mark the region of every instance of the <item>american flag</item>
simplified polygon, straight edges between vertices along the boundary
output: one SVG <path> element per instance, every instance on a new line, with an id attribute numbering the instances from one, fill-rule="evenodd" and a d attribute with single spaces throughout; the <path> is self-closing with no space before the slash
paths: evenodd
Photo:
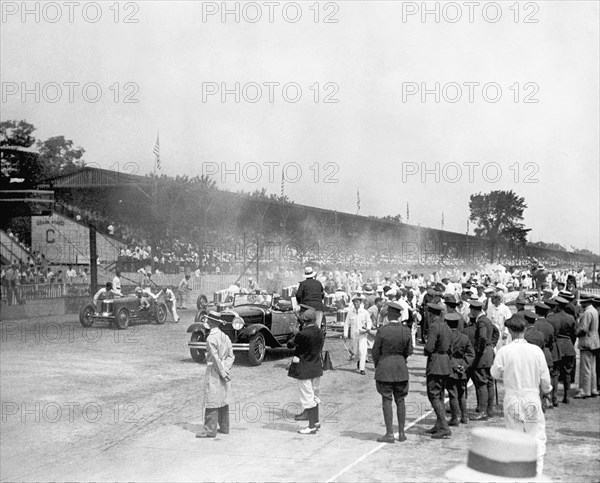
<path id="1" fill-rule="evenodd" d="M 357 190 L 357 214 L 360 209 L 360 197 L 359 190 Z"/>
<path id="2" fill-rule="evenodd" d="M 157 132 L 157 136 L 156 141 L 153 151 L 153 152 L 156 157 L 156 167 L 157 169 L 161 169 L 160 158 L 160 152 L 159 139 L 159 135 Z"/>
<path id="3" fill-rule="evenodd" d="M 409 213 L 410 215 L 409 208 L 409 203 L 407 201 L 406 215 L 406 219 L 408 223 L 409 220 Z"/>

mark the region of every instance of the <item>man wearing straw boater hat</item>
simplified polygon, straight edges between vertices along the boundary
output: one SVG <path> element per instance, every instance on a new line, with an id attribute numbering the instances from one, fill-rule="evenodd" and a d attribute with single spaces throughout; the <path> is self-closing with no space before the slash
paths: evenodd
<path id="1" fill-rule="evenodd" d="M 494 428 L 480 427 L 474 429 L 471 433 L 467 463 L 458 466 L 445 473 L 445 480 L 453 482 L 535 482 L 547 481 L 540 476 L 536 476 L 537 440 L 531 436 L 502 428 Z"/>
<path id="2" fill-rule="evenodd" d="M 546 449 L 545 419 L 540 396 L 540 390 L 546 398 L 552 390 L 549 371 L 543 351 L 537 346 L 526 341 L 524 335 L 526 323 L 520 316 L 514 316 L 506 322 L 506 326 L 510 332 L 512 338 L 512 342 L 500 348 L 497 353 L 492 367 L 490 371 L 493 377 L 504 381 L 505 394 L 503 403 L 506 428 L 512 430 L 527 433 L 535 437 L 538 443 L 537 452 L 537 474 L 541 476 L 543 468 L 543 459 Z"/>
<path id="3" fill-rule="evenodd" d="M 316 272 L 310 267 L 306 267 L 304 271 L 305 280 L 299 284 L 296 294 L 296 299 L 299 305 L 304 305 L 312 308 L 315 310 L 317 327 L 321 328 L 323 314 L 324 308 L 323 304 L 324 294 L 324 288 L 320 281 L 316 280 Z"/>
<path id="4" fill-rule="evenodd" d="M 205 416 L 204 432 L 197 435 L 196 438 L 215 438 L 218 424 L 218 433 L 229 434 L 229 405 L 231 401 L 231 384 L 230 371 L 235 359 L 231 341 L 219 328 L 222 322 L 221 316 L 218 312 L 210 311 L 205 318 L 206 322 L 210 328 L 210 332 L 206 340 L 206 362 L 207 366 L 205 376 L 204 396 Z"/>

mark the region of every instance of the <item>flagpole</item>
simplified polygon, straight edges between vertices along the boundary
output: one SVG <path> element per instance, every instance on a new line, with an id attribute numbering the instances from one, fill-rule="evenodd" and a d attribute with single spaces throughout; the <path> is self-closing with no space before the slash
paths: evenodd
<path id="1" fill-rule="evenodd" d="M 157 251 L 156 241 L 157 239 L 158 220 L 157 199 L 157 193 L 158 189 L 157 182 L 157 171 L 159 156 L 159 131 L 157 131 L 157 137 L 155 146 L 153 152 L 155 156 L 154 170 L 153 197 L 153 212 L 154 216 L 152 233 L 151 262 L 151 270 L 153 274 L 155 270 L 155 264 L 154 259 L 156 255 Z"/>

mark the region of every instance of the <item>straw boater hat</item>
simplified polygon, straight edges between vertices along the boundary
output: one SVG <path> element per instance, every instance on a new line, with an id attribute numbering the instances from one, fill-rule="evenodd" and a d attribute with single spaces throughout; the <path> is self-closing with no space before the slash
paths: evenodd
<path id="1" fill-rule="evenodd" d="M 220 313 L 215 311 L 209 311 L 207 315 L 206 316 L 206 321 L 209 325 L 214 326 L 219 326 L 223 321 L 223 320 Z"/>
<path id="2" fill-rule="evenodd" d="M 356 300 L 360 300 L 361 301 L 365 299 L 364 295 L 361 293 L 356 293 L 352 298 L 351 300 L 352 302 Z"/>
<path id="3" fill-rule="evenodd" d="M 304 275 L 305 279 L 311 278 L 315 276 L 315 272 L 313 271 L 312 267 L 308 266 L 306 268 L 305 266 Z"/>
<path id="4" fill-rule="evenodd" d="M 445 476 L 448 481 L 457 482 L 522 482 L 529 481 L 534 482 L 549 481 L 540 477 L 536 477 L 537 455 L 537 440 L 528 434 L 503 428 L 479 427 L 472 431 L 470 441 L 470 447 L 466 464 L 460 465 L 448 471 Z"/>

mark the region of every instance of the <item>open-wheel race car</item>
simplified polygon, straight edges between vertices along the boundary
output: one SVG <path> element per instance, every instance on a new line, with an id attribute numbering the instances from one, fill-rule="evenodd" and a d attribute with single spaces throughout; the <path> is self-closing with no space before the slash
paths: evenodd
<path id="1" fill-rule="evenodd" d="M 299 330 L 300 324 L 290 302 L 280 299 L 277 294 L 263 294 L 234 294 L 232 306 L 221 311 L 221 316 L 224 322 L 220 328 L 231 340 L 234 351 L 246 351 L 251 365 L 259 365 L 263 362 L 267 348 L 284 348 Z M 192 335 L 188 344 L 193 360 L 200 363 L 205 360 L 206 341 L 209 331 L 205 318 L 208 313 L 206 309 L 202 309 L 197 314 L 195 323 L 186 330 Z"/>
<path id="2" fill-rule="evenodd" d="M 111 328 L 126 329 L 132 321 L 152 321 L 158 324 L 164 324 L 167 318 L 168 310 L 161 291 L 156 299 L 148 296 L 149 307 L 143 309 L 140 305 L 140 299 L 135 295 L 129 295 L 121 297 L 109 298 L 103 300 L 99 300 L 96 307 L 92 302 L 84 307 L 80 310 L 79 318 L 81 325 L 85 327 L 90 327 L 96 322 L 107 322 Z"/>

